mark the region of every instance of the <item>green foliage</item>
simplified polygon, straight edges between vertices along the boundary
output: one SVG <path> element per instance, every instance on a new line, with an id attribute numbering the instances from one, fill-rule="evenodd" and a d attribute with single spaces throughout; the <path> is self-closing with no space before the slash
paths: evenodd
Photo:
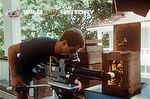
<path id="1" fill-rule="evenodd" d="M 21 3 L 21 9 L 24 10 L 35 9 L 35 10 L 39 9 L 45 12 L 42 14 L 27 14 L 29 15 L 22 14 L 21 21 L 22 28 L 21 31 L 23 38 L 24 39 L 30 39 L 34 37 L 43 36 L 48 36 L 56 38 L 59 38 L 63 31 L 69 28 L 71 28 L 73 27 L 81 29 L 84 33 L 88 33 L 86 31 L 86 27 L 96 21 L 105 19 L 106 18 L 111 16 L 112 14 L 111 8 L 111 4 L 106 1 L 108 0 L 94 0 L 90 1 L 84 0 L 75 0 L 77 1 L 69 0 L 22 0 Z M 93 14 L 89 15 L 78 14 L 68 15 L 57 13 L 52 13 L 49 11 L 59 11 L 62 10 L 93 10 L 94 12 Z"/>
<path id="2" fill-rule="evenodd" d="M 97 31 L 92 31 L 94 32 L 89 31 L 85 31 L 85 39 L 97 39 Z"/>
<path id="3" fill-rule="evenodd" d="M 103 48 L 108 48 L 109 46 L 109 33 L 103 33 L 102 44 Z"/>
<path id="4" fill-rule="evenodd" d="M 111 3 L 107 2 L 109 0 L 22 0 L 20 1 L 21 15 L 21 26 L 22 40 L 25 40 L 30 39 L 34 37 L 45 36 L 47 36 L 55 38 L 59 38 L 63 31 L 69 28 L 78 28 L 82 30 L 84 34 L 85 35 L 89 38 L 93 38 L 95 34 L 87 34 L 90 32 L 86 31 L 86 27 L 91 24 L 97 21 L 102 20 L 106 18 L 111 16 L 112 14 L 111 5 L 112 7 Z M 0 55 L 4 55 L 4 43 L 3 24 L 3 7 L 1 2 L 0 5 Z M 90 15 L 86 15 L 80 14 L 67 15 L 58 13 L 57 12 L 61 10 L 91 10 L 95 11 Z M 43 14 L 25 14 L 25 12 L 23 12 L 27 10 L 35 10 L 33 11 L 42 10 L 43 12 Z M 55 13 L 49 12 L 51 11 L 57 11 Z"/>

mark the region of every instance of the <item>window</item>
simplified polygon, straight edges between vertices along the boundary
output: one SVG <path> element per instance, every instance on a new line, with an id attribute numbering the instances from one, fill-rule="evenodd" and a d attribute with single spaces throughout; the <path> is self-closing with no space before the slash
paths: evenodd
<path id="1" fill-rule="evenodd" d="M 141 65 L 141 73 L 145 73 L 145 66 Z"/>
<path id="2" fill-rule="evenodd" d="M 109 39 L 110 37 L 108 32 L 103 32 L 102 35 L 103 35 L 102 40 L 102 44 L 103 48 L 109 48 L 110 43 L 109 45 Z"/>
<path id="3" fill-rule="evenodd" d="M 150 66 L 146 66 L 146 73 L 149 74 L 150 74 Z"/>

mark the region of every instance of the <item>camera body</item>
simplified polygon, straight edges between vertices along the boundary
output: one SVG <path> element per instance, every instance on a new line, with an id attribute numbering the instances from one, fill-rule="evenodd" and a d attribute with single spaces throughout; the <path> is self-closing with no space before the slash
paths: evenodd
<path id="1" fill-rule="evenodd" d="M 58 82 L 69 84 L 70 82 L 71 77 L 72 73 L 71 74 L 72 67 L 73 69 L 76 65 L 75 64 L 79 62 L 80 62 L 80 60 L 78 56 L 78 53 L 76 52 L 72 54 L 71 55 L 60 58 L 61 57 L 57 58 L 59 57 L 53 57 L 55 56 L 50 57 L 50 61 L 48 66 L 46 66 L 46 77 L 53 81 Z"/>

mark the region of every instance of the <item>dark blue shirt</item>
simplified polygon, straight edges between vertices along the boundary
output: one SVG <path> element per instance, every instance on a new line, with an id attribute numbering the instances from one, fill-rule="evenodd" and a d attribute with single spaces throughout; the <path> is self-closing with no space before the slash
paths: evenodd
<path id="1" fill-rule="evenodd" d="M 21 50 L 20 54 L 17 58 L 17 73 L 26 81 L 31 81 L 34 76 L 34 74 L 32 70 L 33 68 L 37 66 L 37 64 L 41 63 L 47 59 L 50 57 L 48 56 L 57 56 L 57 55 L 54 50 L 56 42 L 56 40 L 46 37 L 38 37 L 40 38 L 35 38 L 29 41 L 22 42 L 20 45 L 20 50 Z"/>

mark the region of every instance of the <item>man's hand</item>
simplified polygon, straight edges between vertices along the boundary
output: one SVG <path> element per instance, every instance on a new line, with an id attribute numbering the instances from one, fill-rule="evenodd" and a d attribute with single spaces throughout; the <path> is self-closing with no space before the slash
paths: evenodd
<path id="1" fill-rule="evenodd" d="M 82 88 L 82 85 L 80 81 L 77 79 L 73 82 L 77 84 L 78 84 L 78 90 L 79 92 Z"/>
<path id="2" fill-rule="evenodd" d="M 14 76 L 16 77 L 12 77 L 12 87 L 13 91 L 16 91 L 16 89 L 18 85 L 22 85 L 26 86 L 24 82 L 21 80 L 20 76 Z"/>

